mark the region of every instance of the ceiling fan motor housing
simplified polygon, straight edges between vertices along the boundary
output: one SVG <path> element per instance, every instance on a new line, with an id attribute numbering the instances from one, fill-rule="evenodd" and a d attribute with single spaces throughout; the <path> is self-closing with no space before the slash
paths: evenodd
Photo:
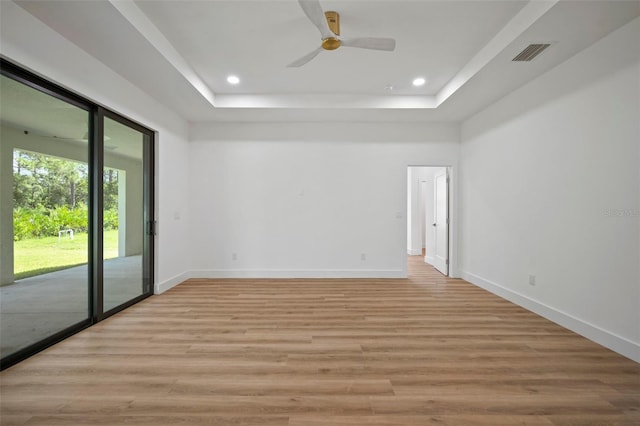
<path id="1" fill-rule="evenodd" d="M 339 39 L 332 37 L 322 40 L 322 48 L 326 50 L 334 50 L 340 47 L 341 43 Z"/>
<path id="2" fill-rule="evenodd" d="M 340 35 L 340 27 L 339 16 L 338 12 L 332 11 L 325 11 L 325 16 L 330 30 L 336 35 Z M 334 50 L 340 47 L 341 43 L 339 39 L 335 37 L 329 37 L 322 40 L 322 48 L 326 50 Z"/>

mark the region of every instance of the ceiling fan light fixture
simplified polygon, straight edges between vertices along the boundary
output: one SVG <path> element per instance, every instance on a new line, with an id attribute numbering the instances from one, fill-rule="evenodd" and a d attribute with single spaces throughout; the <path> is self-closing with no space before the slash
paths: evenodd
<path id="1" fill-rule="evenodd" d="M 322 40 L 322 48 L 326 50 L 334 50 L 341 46 L 341 42 L 339 39 L 332 37 Z"/>
<path id="2" fill-rule="evenodd" d="M 413 80 L 412 84 L 417 87 L 422 86 L 426 83 L 426 79 L 421 77 L 418 77 Z"/>
<path id="3" fill-rule="evenodd" d="M 227 81 L 229 84 L 236 85 L 240 83 L 240 78 L 234 75 L 230 75 L 227 77 Z"/>

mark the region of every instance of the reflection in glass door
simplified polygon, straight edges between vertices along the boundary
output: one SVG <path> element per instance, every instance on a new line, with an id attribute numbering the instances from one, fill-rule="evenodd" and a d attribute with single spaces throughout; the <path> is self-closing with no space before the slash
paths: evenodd
<path id="1" fill-rule="evenodd" d="M 89 173 L 89 132 L 90 114 L 88 107 L 62 97 L 55 97 L 3 74 L 0 78 L 0 229 L 0 353 L 3 359 L 74 326 L 88 325 L 90 321 L 88 264 L 89 258 Z"/>
<path id="2" fill-rule="evenodd" d="M 149 260 L 148 224 L 150 223 L 149 212 L 145 207 L 149 198 L 147 164 L 145 160 L 150 149 L 151 136 L 148 131 L 117 117 L 112 118 L 108 116 L 104 118 L 103 220 L 103 312 L 107 312 L 119 306 L 150 292 L 150 268 L 147 267 Z"/>

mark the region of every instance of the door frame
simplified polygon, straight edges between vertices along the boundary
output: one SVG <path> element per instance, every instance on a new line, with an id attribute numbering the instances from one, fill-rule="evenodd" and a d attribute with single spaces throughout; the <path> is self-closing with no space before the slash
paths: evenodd
<path id="1" fill-rule="evenodd" d="M 457 233 L 458 219 L 457 210 L 458 206 L 457 199 L 458 195 L 457 188 L 457 165 L 449 164 L 445 165 L 437 164 L 408 164 L 404 172 L 408 174 L 411 168 L 423 167 L 430 168 L 445 168 L 448 177 L 447 190 L 447 215 L 449 220 L 447 236 L 448 246 L 448 272 L 447 277 L 453 278 L 457 278 L 461 275 L 458 269 L 458 256 Z M 408 237 L 407 234 L 409 211 L 405 213 L 405 225 L 403 234 L 405 239 L 403 255 L 407 256 Z M 408 209 L 408 180 L 405 174 L 404 183 L 405 181 L 405 193 L 407 198 L 404 206 Z M 431 226 L 428 222 L 426 228 Z M 429 264 L 425 259 L 425 263 Z"/>
<path id="2" fill-rule="evenodd" d="M 89 177 L 88 262 L 87 287 L 88 285 L 87 318 L 42 339 L 2 358 L 0 370 L 6 369 L 104 319 L 154 294 L 155 275 L 155 174 L 155 131 L 131 120 L 49 80 L 0 57 L 0 74 L 17 81 L 27 86 L 85 110 L 89 113 L 89 148 L 88 163 L 90 171 Z M 137 130 L 149 138 L 145 140 L 143 158 L 144 200 L 145 234 L 143 252 L 143 271 L 144 293 L 103 313 L 103 237 L 102 233 L 103 221 L 103 212 L 104 126 L 105 116 Z"/>
<path id="3" fill-rule="evenodd" d="M 93 128 L 96 136 L 94 147 L 98 158 L 93 158 L 96 166 L 92 174 L 95 203 L 94 221 L 92 229 L 96 238 L 92 239 L 93 249 L 92 257 L 93 265 L 92 275 L 93 279 L 93 286 L 96 296 L 93 300 L 94 304 L 94 321 L 98 322 L 137 303 L 154 294 L 155 228 L 155 181 L 154 174 L 155 152 L 155 132 L 119 114 L 98 105 L 96 113 L 97 125 Z M 103 227 L 104 198 L 103 189 L 104 149 L 104 121 L 105 117 L 131 128 L 146 136 L 143 146 L 143 209 L 144 230 L 143 249 L 143 293 L 121 304 L 106 311 L 103 310 L 104 282 L 103 235 L 101 231 Z"/>

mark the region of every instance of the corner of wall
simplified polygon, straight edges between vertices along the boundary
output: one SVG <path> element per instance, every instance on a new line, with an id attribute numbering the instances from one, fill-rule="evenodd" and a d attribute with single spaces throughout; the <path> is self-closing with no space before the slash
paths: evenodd
<path id="1" fill-rule="evenodd" d="M 161 294 L 165 292 L 191 278 L 191 271 L 186 271 L 180 274 L 179 274 L 161 282 L 154 284 L 154 294 Z"/>

